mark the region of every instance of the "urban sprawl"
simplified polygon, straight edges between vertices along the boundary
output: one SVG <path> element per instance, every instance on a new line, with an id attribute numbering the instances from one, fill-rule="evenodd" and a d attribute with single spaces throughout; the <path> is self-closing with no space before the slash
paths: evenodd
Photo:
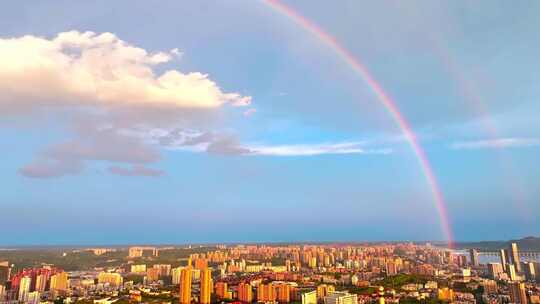
<path id="1" fill-rule="evenodd" d="M 36 248 L 36 260 L 40 263 L 31 267 L 22 267 L 11 261 L 0 260 L 0 304 L 73 303 L 89 304 L 130 303 L 269 303 L 335 304 L 394 303 L 505 303 L 534 304 L 540 302 L 540 264 L 523 257 L 515 243 L 494 253 L 499 262 L 480 263 L 480 250 L 457 251 L 428 244 L 393 243 L 391 244 L 233 245 L 166 247 L 91 248 L 65 250 L 60 255 L 58 265 L 39 260 L 39 250 Z M 77 261 L 84 258 L 89 259 L 100 258 L 101 264 L 75 270 L 66 261 Z"/>

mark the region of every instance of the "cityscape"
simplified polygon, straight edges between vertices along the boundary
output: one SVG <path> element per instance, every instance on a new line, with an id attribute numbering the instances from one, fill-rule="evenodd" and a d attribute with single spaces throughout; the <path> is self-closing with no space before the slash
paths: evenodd
<path id="1" fill-rule="evenodd" d="M 0 259 L 11 254 L 18 262 L 0 261 L 0 303 L 23 303 L 36 304 L 45 302 L 117 304 L 124 303 L 282 303 L 323 304 L 406 303 L 521 303 L 540 303 L 540 250 L 521 250 L 516 242 L 508 242 L 508 247 L 495 250 L 484 248 L 452 249 L 428 243 L 397 242 L 393 243 L 361 244 L 250 244 L 110 247 L 67 249 L 13 248 L 8 254 L 0 250 Z M 47 257 L 52 261 L 57 264 L 47 263 Z M 540 239 L 533 240 L 540 246 Z"/>
<path id="2" fill-rule="evenodd" d="M 0 273 L 0 304 L 507 304 L 540 304 L 540 0 L 156 0 L 1 0 L 0 5 Z"/>

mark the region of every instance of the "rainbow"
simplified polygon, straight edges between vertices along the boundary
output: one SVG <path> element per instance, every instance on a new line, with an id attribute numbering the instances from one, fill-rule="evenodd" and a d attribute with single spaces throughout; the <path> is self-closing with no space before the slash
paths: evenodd
<path id="1" fill-rule="evenodd" d="M 428 158 L 421 146 L 416 135 L 408 122 L 402 114 L 397 106 L 390 96 L 376 80 L 365 66 L 346 48 L 335 38 L 321 28 L 315 23 L 298 13 L 278 0 L 263 0 L 263 2 L 276 12 L 290 19 L 307 31 L 313 35 L 320 41 L 326 45 L 344 62 L 353 69 L 355 73 L 361 77 L 373 92 L 379 101 L 389 113 L 402 132 L 405 138 L 411 147 L 417 159 L 431 191 L 439 215 L 441 228 L 450 247 L 454 239 L 453 238 L 448 215 L 444 198 L 432 169 Z"/>
<path id="2" fill-rule="evenodd" d="M 489 114 L 489 110 L 483 98 L 477 92 L 474 85 L 461 71 L 462 69 L 454 59 L 448 48 L 441 39 L 432 34 L 428 36 L 430 42 L 432 43 L 435 54 L 437 54 L 444 67 L 451 77 L 456 81 L 459 86 L 461 96 L 467 101 L 475 113 L 483 117 L 483 126 L 485 130 L 491 138 L 500 138 L 499 133 L 496 125 L 492 118 Z M 498 153 L 499 162 L 502 170 L 506 173 L 506 184 L 510 189 L 517 208 L 522 217 L 527 219 L 531 215 L 523 204 L 526 199 L 527 195 L 521 180 L 515 170 L 511 159 L 502 153 Z"/>

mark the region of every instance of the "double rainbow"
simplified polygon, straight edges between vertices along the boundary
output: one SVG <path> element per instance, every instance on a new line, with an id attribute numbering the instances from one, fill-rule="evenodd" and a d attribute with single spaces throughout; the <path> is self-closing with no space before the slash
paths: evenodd
<path id="1" fill-rule="evenodd" d="M 290 19 L 305 30 L 313 35 L 320 41 L 326 45 L 344 62 L 353 69 L 356 74 L 360 76 L 373 92 L 379 101 L 387 111 L 400 129 L 408 143 L 412 149 L 418 161 L 432 194 L 433 198 L 440 220 L 441 229 L 445 236 L 447 242 L 451 246 L 453 238 L 446 207 L 445 201 L 427 156 L 420 144 L 416 135 L 408 122 L 402 114 L 396 104 L 389 95 L 371 74 L 367 68 L 346 48 L 334 37 L 325 31 L 312 21 L 306 18 L 288 6 L 277 0 L 264 0 L 263 2 L 273 10 Z"/>

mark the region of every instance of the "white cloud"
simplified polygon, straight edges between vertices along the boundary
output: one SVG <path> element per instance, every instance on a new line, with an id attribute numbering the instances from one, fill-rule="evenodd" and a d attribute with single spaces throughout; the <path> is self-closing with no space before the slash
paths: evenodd
<path id="1" fill-rule="evenodd" d="M 298 145 L 283 145 L 269 146 L 263 145 L 247 146 L 252 155 L 283 156 L 309 156 L 329 154 L 388 154 L 393 151 L 390 149 L 366 149 L 362 147 L 365 143 L 361 142 L 346 142 L 344 143 L 326 143 L 320 144 Z"/>
<path id="2" fill-rule="evenodd" d="M 169 70 L 159 75 L 154 74 L 153 67 L 171 60 L 173 56 L 177 56 L 181 53 L 176 49 L 166 52 L 150 53 L 143 49 L 129 44 L 111 33 L 101 33 L 71 31 L 59 33 L 53 40 L 29 35 L 10 39 L 0 39 L 0 95 L 4 96 L 0 101 L 15 107 L 22 102 L 31 105 L 46 103 L 47 105 L 80 102 L 117 105 L 135 104 L 178 107 L 185 108 L 215 108 L 227 103 L 236 106 L 248 105 L 251 101 L 251 97 L 234 93 L 224 93 L 215 82 L 209 79 L 207 75 L 198 72 L 184 73 L 177 70 Z"/>
<path id="3" fill-rule="evenodd" d="M 175 150 L 193 152 L 208 152 L 213 154 L 230 155 L 239 155 L 286 156 L 309 156 L 329 154 L 389 154 L 393 152 L 391 148 L 366 148 L 368 142 L 362 141 L 355 141 L 332 143 L 330 142 L 311 144 L 272 145 L 256 143 L 241 143 L 239 139 L 231 134 L 207 132 L 198 132 L 194 131 L 177 129 L 170 132 L 163 133 L 163 129 L 153 133 L 159 135 L 153 136 L 146 134 L 140 134 L 141 138 L 145 138 L 148 143 L 158 144 L 170 150 Z M 368 143 L 372 147 L 373 143 Z"/>
<path id="4" fill-rule="evenodd" d="M 451 144 L 451 148 L 456 150 L 469 149 L 498 149 L 518 147 L 527 147 L 540 146 L 540 139 L 536 138 L 498 138 L 496 139 L 491 139 L 471 141 L 466 141 L 458 142 Z"/>

